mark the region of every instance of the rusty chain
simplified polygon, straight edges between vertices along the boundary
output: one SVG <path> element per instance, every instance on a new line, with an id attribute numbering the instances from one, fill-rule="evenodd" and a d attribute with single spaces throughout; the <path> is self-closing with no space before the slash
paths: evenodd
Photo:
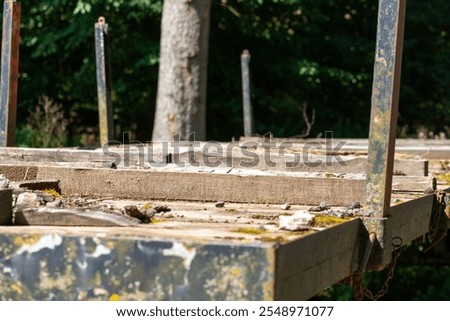
<path id="1" fill-rule="evenodd" d="M 436 236 L 438 236 L 440 219 L 441 219 L 441 215 L 443 211 L 443 207 L 445 206 L 444 197 L 445 199 L 446 194 L 444 191 L 440 190 L 436 190 L 435 193 L 435 201 L 433 204 L 433 210 L 431 219 L 430 224 L 430 229 L 428 233 L 427 234 L 427 238 L 430 244 L 433 245 L 435 244 L 437 239 Z"/>
<path id="2" fill-rule="evenodd" d="M 393 244 L 392 260 L 387 277 L 378 293 L 375 294 L 364 286 L 363 279 L 363 272 L 355 272 L 353 275 L 353 300 L 362 300 L 366 298 L 374 301 L 378 300 L 388 292 L 389 284 L 393 277 L 398 260 L 401 253 L 401 248 L 403 244 L 403 240 L 397 236 L 393 241 L 398 240 L 398 244 Z M 430 223 L 430 229 L 426 236 L 429 243 L 429 249 L 442 238 L 439 234 L 440 230 L 439 226 L 442 213 L 445 206 L 445 201 L 446 193 L 440 189 L 435 192 L 435 201 L 433 205 L 432 215 Z"/>
<path id="3" fill-rule="evenodd" d="M 401 248 L 403 244 L 403 240 L 399 237 L 394 237 L 392 247 L 393 245 L 392 260 L 391 265 L 387 276 L 380 290 L 375 294 L 370 290 L 364 286 L 363 277 L 363 272 L 355 272 L 353 275 L 353 300 L 362 300 L 366 298 L 373 301 L 377 301 L 387 293 L 389 289 L 389 285 L 394 275 L 396 266 L 401 252 Z M 394 241 L 399 241 L 397 245 Z"/>

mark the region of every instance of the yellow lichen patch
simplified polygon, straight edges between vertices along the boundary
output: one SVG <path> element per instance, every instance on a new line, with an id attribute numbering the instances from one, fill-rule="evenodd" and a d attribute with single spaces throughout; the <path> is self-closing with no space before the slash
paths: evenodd
<path id="1" fill-rule="evenodd" d="M 435 176 L 436 179 L 440 181 L 444 181 L 447 185 L 450 185 L 450 173 L 443 173 L 445 174 L 440 174 Z"/>
<path id="2" fill-rule="evenodd" d="M 55 198 L 59 198 L 62 196 L 54 189 L 45 189 L 44 192 L 55 197 Z"/>
<path id="3" fill-rule="evenodd" d="M 120 296 L 116 293 L 114 293 L 110 296 L 109 301 L 118 301 L 120 300 Z"/>
<path id="4" fill-rule="evenodd" d="M 256 239 L 263 242 L 270 242 L 283 243 L 287 241 L 283 236 L 262 236 Z"/>
<path id="5" fill-rule="evenodd" d="M 39 235 L 33 235 L 29 236 L 20 236 L 14 237 L 13 242 L 13 244 L 17 246 L 32 245 L 38 242 L 41 238 Z"/>
<path id="6" fill-rule="evenodd" d="M 152 218 L 150 222 L 152 224 L 162 223 L 163 221 L 164 220 Z"/>
<path id="7" fill-rule="evenodd" d="M 315 219 L 315 226 L 319 227 L 323 227 L 335 225 L 349 221 L 349 219 L 345 218 L 340 218 L 333 216 L 329 216 L 323 215 L 325 216 L 316 216 Z"/>
<path id="8" fill-rule="evenodd" d="M 277 218 L 281 215 L 277 214 L 252 214 L 251 217 L 251 219 L 260 220 L 272 220 L 279 219 Z M 285 213 L 288 215 L 292 215 L 293 214 Z"/>
<path id="9" fill-rule="evenodd" d="M 304 236 L 314 233 L 314 231 L 310 229 L 307 230 L 293 231 L 286 233 L 290 236 Z"/>
<path id="10" fill-rule="evenodd" d="M 22 295 L 23 292 L 22 287 L 19 283 L 13 283 L 11 286 L 11 290 L 19 295 L 19 296 Z"/>
<path id="11" fill-rule="evenodd" d="M 261 228 L 251 227 L 245 227 L 241 228 L 237 228 L 239 229 L 232 231 L 238 233 L 242 233 L 256 235 L 262 234 L 266 231 L 259 229 Z"/>
<path id="12" fill-rule="evenodd" d="M 235 267 L 233 267 L 231 271 L 231 274 L 236 277 L 240 275 L 241 274 L 241 270 L 239 268 Z"/>
<path id="13" fill-rule="evenodd" d="M 148 202 L 142 206 L 142 210 L 152 209 L 153 208 L 153 204 L 152 202 Z"/>

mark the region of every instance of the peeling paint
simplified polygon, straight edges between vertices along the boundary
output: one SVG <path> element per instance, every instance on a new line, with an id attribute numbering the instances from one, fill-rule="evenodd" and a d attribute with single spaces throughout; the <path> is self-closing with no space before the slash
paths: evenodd
<path id="1" fill-rule="evenodd" d="M 0 235 L 0 289 L 0 300 L 107 300 L 118 297 L 122 300 L 262 300 L 273 299 L 274 271 L 273 248 L 260 244 L 209 244 L 163 240 L 105 237 L 82 237 L 46 234 L 25 235 L 7 234 Z"/>
<path id="2" fill-rule="evenodd" d="M 32 244 L 25 244 L 20 247 L 16 253 L 18 255 L 22 255 L 20 254 L 26 253 L 30 254 L 39 252 L 43 249 L 47 248 L 51 250 L 55 249 L 56 247 L 61 245 L 62 243 L 62 237 L 58 235 L 45 235 L 40 238 L 36 243 Z"/>
<path id="3" fill-rule="evenodd" d="M 174 242 L 172 248 L 163 250 L 163 255 L 168 256 L 174 256 L 181 257 L 183 260 L 183 264 L 185 269 L 189 270 L 193 259 L 195 258 L 196 253 L 195 249 L 187 249 L 183 244 L 176 242 Z"/>

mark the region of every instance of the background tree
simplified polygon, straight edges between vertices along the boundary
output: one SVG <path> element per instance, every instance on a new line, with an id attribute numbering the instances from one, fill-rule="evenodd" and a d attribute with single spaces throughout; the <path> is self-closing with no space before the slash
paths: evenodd
<path id="1" fill-rule="evenodd" d="M 190 134 L 196 134 L 189 139 L 203 140 L 206 138 L 206 98 L 209 32 L 211 0 L 182 1 L 176 0 L 165 0 L 163 8 L 159 73 L 157 101 L 153 135 L 153 141 L 172 141 L 175 135 L 179 134 L 181 140 L 187 140 Z"/>

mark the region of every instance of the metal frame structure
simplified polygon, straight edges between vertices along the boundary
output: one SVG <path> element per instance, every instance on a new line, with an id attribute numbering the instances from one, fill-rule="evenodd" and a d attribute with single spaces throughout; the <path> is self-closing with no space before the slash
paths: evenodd
<path id="1" fill-rule="evenodd" d="M 1 64 L 0 97 L 0 146 L 14 146 L 15 140 L 16 110 L 17 108 L 17 98 L 18 82 L 20 34 L 21 12 L 21 3 L 14 0 L 5 0 L 3 8 L 3 26 L 2 41 Z"/>
<path id="2" fill-rule="evenodd" d="M 53 264 L 50 268 L 66 273 L 64 281 L 74 294 L 78 290 L 79 299 L 86 299 L 93 285 L 122 291 L 134 299 L 224 299 L 223 293 L 209 295 L 204 286 L 208 282 L 219 288 L 234 284 L 229 278 L 229 270 L 239 266 L 233 273 L 241 278 L 242 283 L 236 284 L 225 299 L 278 299 L 282 300 L 307 299 L 325 287 L 354 275 L 354 283 L 361 283 L 364 270 L 380 270 L 392 261 L 393 240 L 398 239 L 405 244 L 433 230 L 448 228 L 449 222 L 443 214 L 442 196 L 438 199 L 432 194 L 391 207 L 391 195 L 398 107 L 406 0 L 380 0 L 379 5 L 369 141 L 365 197 L 367 208 L 363 217 L 285 244 L 273 242 L 253 244 L 231 242 L 205 244 L 205 240 L 185 239 L 178 235 L 168 235 L 166 239 L 156 241 L 147 231 L 137 230 L 143 238 L 136 237 L 135 230 L 126 230 L 119 238 L 117 230 L 102 228 L 100 237 L 94 237 L 87 231 L 54 228 L 22 227 L 12 231 L 6 227 L 0 227 L 0 248 L 8 249 L 8 253 L 16 253 L 15 260 L 4 260 L 9 270 L 14 270 L 16 263 L 26 259 L 35 264 L 27 268 L 35 268 L 47 275 L 42 266 Z M 20 19 L 20 5 L 14 1 L 5 1 L 5 12 L 13 12 L 13 20 L 9 14 L 4 14 L 4 25 L 0 98 L 0 138 L 11 143 L 10 138 L 14 130 L 9 121 L 14 113 L 17 95 L 18 39 L 17 23 Z M 113 179 L 124 182 L 134 178 L 142 191 L 147 191 L 149 173 L 128 171 L 112 172 L 108 169 L 97 169 L 52 168 L 44 166 L 26 167 L 14 169 L 13 173 L 40 179 L 49 179 L 59 175 L 67 186 L 83 191 L 97 184 L 108 190 L 114 187 Z M 109 62 L 107 46 L 107 25 L 102 17 L 95 26 L 96 34 L 97 69 L 100 123 L 102 144 L 111 138 L 112 121 L 111 112 Z M 52 262 L 47 253 L 19 240 L 25 237 L 37 239 L 40 249 L 55 249 L 64 257 L 74 257 L 83 264 L 89 265 L 90 270 L 81 270 L 69 262 Z M 45 299 L 46 294 L 35 281 L 26 278 L 34 273 L 25 270 L 13 276 L 37 292 L 33 299 Z M 100 274 L 107 269 L 119 275 L 127 275 L 127 279 L 111 281 L 107 275 Z M 170 174 L 154 172 L 152 178 L 160 176 L 167 182 L 170 176 L 175 185 L 180 181 Z M 243 71 L 245 105 L 249 111 L 250 97 L 246 97 L 248 78 Z M 86 250 L 86 243 L 106 253 L 97 257 Z M 165 281 L 160 293 L 152 292 L 155 287 L 153 278 Z M 136 290 L 127 290 L 127 286 L 146 279 L 145 283 Z M 152 278 L 142 274 L 142 265 L 151 267 Z M 242 55 L 242 67 L 248 69 L 249 54 Z M 196 187 L 201 186 L 205 174 L 193 176 L 199 181 Z M 2 192 L 0 196 L 10 199 L 10 192 Z M 55 292 L 58 299 L 66 298 L 63 293 Z M 96 284 L 99 274 L 104 283 Z M 242 284 L 247 287 L 247 292 L 242 291 Z M 4 166 L 0 172 L 10 170 Z M 75 280 L 81 280 L 84 284 L 77 284 Z M 40 264 L 43 259 L 47 264 Z"/>

